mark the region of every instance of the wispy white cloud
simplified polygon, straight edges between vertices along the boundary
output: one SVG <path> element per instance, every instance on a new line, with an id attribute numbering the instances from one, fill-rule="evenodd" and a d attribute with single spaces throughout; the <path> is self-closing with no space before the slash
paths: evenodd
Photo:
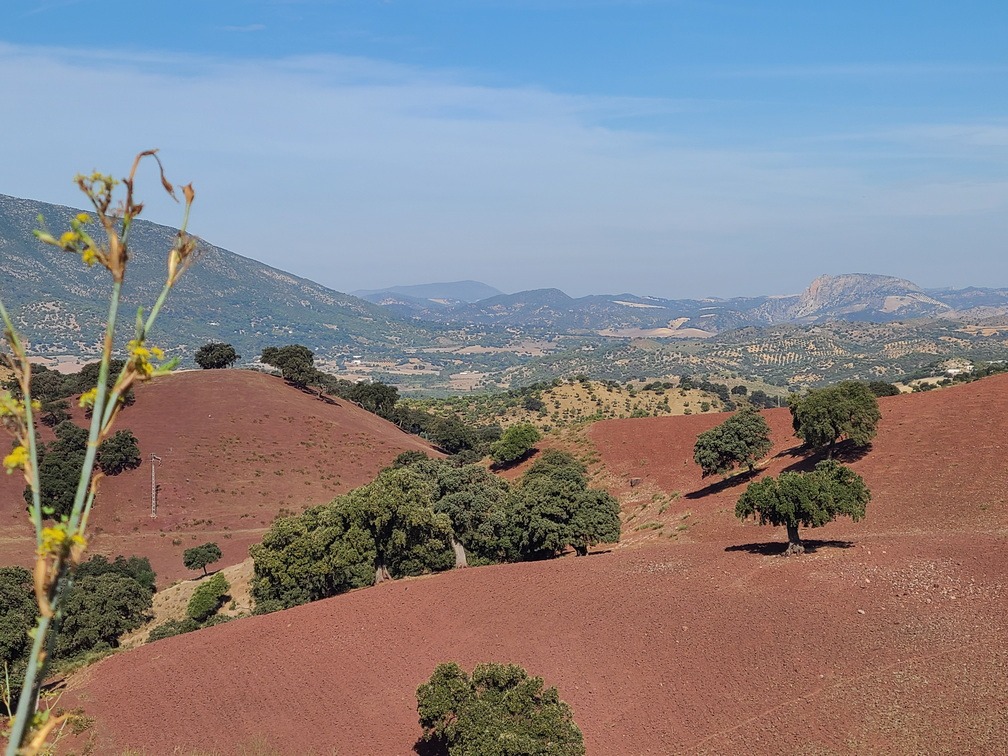
<path id="1" fill-rule="evenodd" d="M 697 132 L 618 129 L 611 124 L 649 114 L 697 113 L 704 101 L 575 96 L 529 87 L 488 87 L 459 72 L 432 71 L 360 58 L 330 56 L 244 61 L 164 54 L 135 55 L 0 46 L 0 98 L 14 114 L 0 148 L 0 192 L 75 204 L 68 177 L 77 170 L 114 169 L 138 149 L 159 146 L 173 179 L 195 180 L 198 196 L 192 228 L 211 241 L 342 290 L 456 277 L 481 279 L 505 289 L 558 286 L 575 294 L 606 290 L 665 295 L 754 293 L 799 290 L 810 278 L 835 266 L 913 276 L 905 267 L 966 226 L 977 250 L 957 252 L 956 262 L 970 283 L 991 280 L 969 272 L 989 263 L 1008 210 L 1008 183 L 953 167 L 922 182 L 899 174 L 880 176 L 870 165 L 834 145 L 830 150 L 769 148 L 755 131 L 728 147 Z M 999 125 L 962 134 L 954 124 L 920 124 L 891 139 L 947 136 L 1001 142 Z M 155 199 L 150 205 L 152 219 L 171 223 L 176 213 Z"/>

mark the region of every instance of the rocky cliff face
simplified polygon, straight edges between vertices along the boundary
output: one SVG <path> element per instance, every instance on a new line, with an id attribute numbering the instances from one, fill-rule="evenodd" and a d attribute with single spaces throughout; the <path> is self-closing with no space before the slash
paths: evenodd
<path id="1" fill-rule="evenodd" d="M 848 319 L 890 320 L 913 317 L 935 317 L 950 313 L 953 308 L 930 296 L 915 284 L 907 280 L 889 276 L 866 274 L 846 274 L 836 276 L 824 275 L 815 279 L 789 310 L 787 319 L 795 321 L 812 320 L 829 317 L 841 317 Z"/>

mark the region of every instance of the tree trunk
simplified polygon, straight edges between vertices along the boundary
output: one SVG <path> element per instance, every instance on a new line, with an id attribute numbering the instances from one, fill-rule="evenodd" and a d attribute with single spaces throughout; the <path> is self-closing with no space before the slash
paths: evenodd
<path id="1" fill-rule="evenodd" d="M 787 556 L 803 554 L 805 550 L 799 535 L 797 523 L 793 524 L 786 524 L 788 536 L 788 546 L 784 554 Z"/>
<path id="2" fill-rule="evenodd" d="M 463 545 L 452 537 L 451 543 L 455 556 L 455 568 L 464 568 L 468 567 L 466 552 Z"/>
<path id="3" fill-rule="evenodd" d="M 392 580 L 391 576 L 387 568 L 383 563 L 379 563 L 376 567 L 375 578 L 375 586 L 386 580 Z"/>

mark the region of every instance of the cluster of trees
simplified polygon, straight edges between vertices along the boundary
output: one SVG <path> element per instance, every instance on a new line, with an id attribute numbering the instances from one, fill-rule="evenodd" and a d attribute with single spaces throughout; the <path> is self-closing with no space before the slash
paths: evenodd
<path id="1" fill-rule="evenodd" d="M 489 756 L 515 756 L 519 754 L 535 754 L 539 756 L 582 756 L 586 752 L 581 731 L 575 723 L 570 707 L 560 699 L 555 687 L 545 688 L 543 678 L 531 677 L 521 666 L 491 663 L 477 665 L 470 677 L 457 663 L 446 663 L 438 666 L 428 681 L 419 686 L 417 693 L 417 707 L 422 730 L 421 741 L 428 745 L 422 752 L 437 752 L 455 756 L 482 754 Z"/>
<path id="2" fill-rule="evenodd" d="M 134 630 L 150 619 L 156 577 L 148 559 L 134 556 L 127 558 L 119 555 L 113 562 L 102 556 L 96 556 L 76 567 L 73 575 L 74 581 L 63 603 L 63 619 L 54 654 L 56 661 L 68 660 L 86 653 L 104 651 L 118 647 L 120 637 L 125 633 Z M 31 641 L 28 632 L 34 627 L 38 609 L 31 574 L 21 567 L 0 567 L 0 664 L 6 664 L 9 671 L 11 688 L 15 697 L 23 682 Z"/>
<path id="3" fill-rule="evenodd" d="M 69 421 L 63 421 L 54 428 L 55 440 L 47 444 L 38 444 L 40 497 L 44 515 L 57 520 L 71 512 L 87 447 L 88 432 Z M 97 466 L 104 474 L 113 476 L 138 467 L 142 462 L 138 441 L 131 431 L 123 429 L 106 438 L 99 447 L 97 453 Z M 31 491 L 27 486 L 24 491 L 25 502 L 31 503 Z"/>
<path id="4" fill-rule="evenodd" d="M 331 596 L 385 579 L 445 570 L 455 566 L 550 558 L 571 547 L 580 555 L 597 543 L 618 541 L 620 533 L 619 505 L 608 493 L 589 488 L 585 467 L 567 453 L 552 450 L 544 453 L 513 486 L 478 465 L 459 466 L 438 459 L 403 460 L 380 473 L 372 482 L 300 515 L 276 519 L 261 543 L 251 548 L 255 573 L 252 591 L 258 612 L 272 611 Z"/>
<path id="5" fill-rule="evenodd" d="M 826 453 L 826 459 L 819 462 L 812 472 L 787 472 L 750 483 L 736 504 L 736 515 L 741 519 L 754 517 L 762 524 L 786 527 L 788 536 L 787 554 L 803 553 L 804 549 L 798 527 L 819 527 L 842 515 L 857 521 L 864 516 L 871 495 L 862 478 L 849 468 L 834 461 L 832 455 L 839 440 L 846 439 L 856 446 L 865 446 L 875 436 L 880 415 L 876 394 L 888 392 L 887 384 L 874 385 L 856 381 L 847 381 L 792 398 L 790 405 L 794 431 L 812 451 Z M 769 426 L 755 408 L 747 405 L 718 426 L 699 435 L 694 448 L 694 459 L 702 468 L 703 476 L 726 473 L 744 464 L 752 470 L 756 461 L 770 450 Z"/>
<path id="6" fill-rule="evenodd" d="M 506 466 L 513 465 L 525 458 L 533 452 L 535 445 L 541 438 L 541 434 L 534 425 L 527 423 L 517 423 L 504 431 L 499 439 L 490 445 L 489 450 L 494 463 L 500 466 Z"/>
<path id="7" fill-rule="evenodd" d="M 296 344 L 277 347 L 267 347 L 261 352 L 260 362 L 279 369 L 284 380 L 299 388 L 316 391 L 320 396 L 327 394 L 356 403 L 365 409 L 396 424 L 406 432 L 423 437 L 448 454 L 457 455 L 463 464 L 483 458 L 489 451 L 490 445 L 501 437 L 502 429 L 497 425 L 474 429 L 454 417 L 442 417 L 421 409 L 406 407 L 399 404 L 398 388 L 379 382 L 353 382 L 333 376 L 317 369 L 314 364 L 314 353 L 305 346 Z"/>

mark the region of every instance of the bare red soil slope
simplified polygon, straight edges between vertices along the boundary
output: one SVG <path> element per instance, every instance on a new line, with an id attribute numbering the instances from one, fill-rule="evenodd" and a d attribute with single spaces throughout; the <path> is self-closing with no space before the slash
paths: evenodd
<path id="1" fill-rule="evenodd" d="M 811 553 L 788 559 L 770 555 L 785 538 L 782 530 L 738 524 L 731 511 L 740 488 L 709 489 L 689 461 L 696 433 L 718 421 L 717 416 L 606 422 L 590 433 L 618 485 L 641 476 L 626 511 L 628 533 L 651 541 L 579 559 L 472 569 L 388 584 L 268 616 L 252 618 L 160 642 L 109 658 L 71 680 L 64 704 L 79 705 L 97 720 L 90 734 L 99 752 L 235 753 L 252 743 L 270 743 L 283 753 L 407 754 L 418 736 L 414 691 L 440 661 L 514 661 L 545 677 L 571 705 L 591 754 L 742 753 L 1008 753 L 1008 592 L 1005 432 L 1008 427 L 1008 376 L 922 395 L 886 399 L 878 438 L 868 455 L 853 463 L 875 494 L 865 520 L 805 531 Z M 776 438 L 772 473 L 799 462 L 785 412 L 770 415 Z"/>
<path id="2" fill-rule="evenodd" d="M 224 555 L 219 568 L 242 561 L 281 508 L 299 511 L 307 505 L 326 502 L 341 493 L 368 482 L 401 451 L 419 448 L 434 454 L 427 443 L 347 401 L 328 403 L 287 385 L 279 378 L 244 370 L 183 371 L 137 387 L 137 403 L 121 412 L 116 428 L 128 428 L 137 436 L 144 460 L 140 468 L 103 480 L 94 513 L 92 553 L 149 556 L 162 584 L 189 575 L 181 563 L 182 550 L 209 540 L 219 543 Z M 31 563 L 34 540 L 25 513 L 21 481 L 13 475 L 0 478 L 0 563 Z M 151 519 L 151 472 L 149 458 L 152 453 L 162 458 L 155 471 L 159 488 L 157 518 Z"/>

